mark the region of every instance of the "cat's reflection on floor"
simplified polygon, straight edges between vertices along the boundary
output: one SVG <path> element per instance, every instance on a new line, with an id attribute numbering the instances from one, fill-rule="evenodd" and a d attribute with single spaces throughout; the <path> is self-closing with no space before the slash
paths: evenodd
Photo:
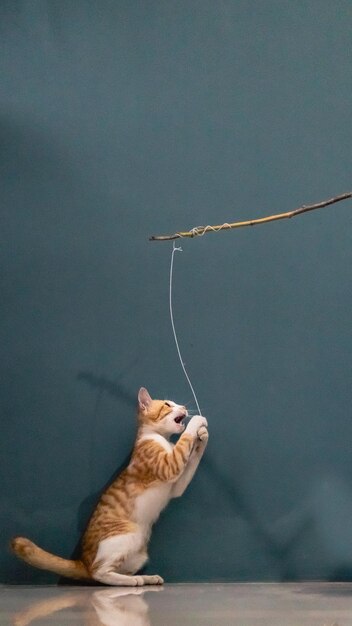
<path id="1" fill-rule="evenodd" d="M 38 626 L 40 626 L 40 620 L 48 618 L 59 611 L 66 611 L 70 609 L 75 611 L 75 623 L 84 626 L 151 626 L 148 614 L 149 609 L 146 599 L 142 597 L 146 591 L 141 588 L 122 588 L 111 587 L 96 590 L 88 589 L 76 590 L 72 592 L 68 591 L 61 591 L 53 597 L 43 600 L 33 602 L 14 615 L 12 626 L 27 626 L 35 623 L 38 619 Z M 163 591 L 160 587 L 148 587 L 148 592 Z M 51 620 L 45 622 L 50 624 Z"/>

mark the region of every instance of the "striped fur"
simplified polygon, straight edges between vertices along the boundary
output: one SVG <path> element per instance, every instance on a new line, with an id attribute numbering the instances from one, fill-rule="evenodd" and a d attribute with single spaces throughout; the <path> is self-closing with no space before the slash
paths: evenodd
<path id="1" fill-rule="evenodd" d="M 90 520 L 82 541 L 82 551 L 80 559 L 76 561 L 66 560 L 46 552 L 25 538 L 15 538 L 12 542 L 12 550 L 21 558 L 33 566 L 52 571 L 60 575 L 80 579 L 93 579 L 110 585 L 137 586 L 147 584 L 158 584 L 163 582 L 159 576 L 135 576 L 147 560 L 147 548 L 152 526 L 169 500 L 182 494 L 192 478 L 207 444 L 208 436 L 206 418 L 194 415 L 185 429 L 183 420 L 187 415 L 186 408 L 170 401 L 152 400 L 146 389 L 141 388 L 138 397 L 139 404 L 137 437 L 129 465 L 104 492 Z M 174 434 L 181 435 L 175 445 L 170 443 L 169 437 Z"/>

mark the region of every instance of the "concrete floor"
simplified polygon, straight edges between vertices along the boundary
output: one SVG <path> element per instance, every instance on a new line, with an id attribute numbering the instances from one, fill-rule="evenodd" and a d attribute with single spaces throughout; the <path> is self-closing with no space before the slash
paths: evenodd
<path id="1" fill-rule="evenodd" d="M 352 583 L 307 583 L 303 584 L 200 584 L 166 585 L 162 588 L 131 589 L 92 587 L 0 586 L 0 625 L 26 626 L 30 624 L 59 626 L 231 626 L 352 626 Z"/>

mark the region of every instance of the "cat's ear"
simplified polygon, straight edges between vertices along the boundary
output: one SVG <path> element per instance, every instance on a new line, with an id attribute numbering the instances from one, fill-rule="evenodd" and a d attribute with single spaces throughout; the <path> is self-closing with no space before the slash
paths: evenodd
<path id="1" fill-rule="evenodd" d="M 148 392 L 146 388 L 142 387 L 141 387 L 138 394 L 138 400 L 139 408 L 143 411 L 147 410 L 152 401 L 152 399 Z"/>

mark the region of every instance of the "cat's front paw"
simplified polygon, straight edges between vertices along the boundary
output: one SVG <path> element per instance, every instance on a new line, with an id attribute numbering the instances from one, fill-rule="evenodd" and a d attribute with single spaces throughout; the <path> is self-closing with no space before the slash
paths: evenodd
<path id="1" fill-rule="evenodd" d="M 209 435 L 208 430 L 205 426 L 201 426 L 198 431 L 197 434 L 199 440 L 205 444 L 206 444 L 209 438 Z"/>
<path id="2" fill-rule="evenodd" d="M 207 428 L 208 424 L 206 418 L 202 416 L 198 415 L 194 415 L 191 419 L 186 428 L 185 432 L 191 435 L 192 437 L 197 438 L 199 429 L 203 427 Z"/>

